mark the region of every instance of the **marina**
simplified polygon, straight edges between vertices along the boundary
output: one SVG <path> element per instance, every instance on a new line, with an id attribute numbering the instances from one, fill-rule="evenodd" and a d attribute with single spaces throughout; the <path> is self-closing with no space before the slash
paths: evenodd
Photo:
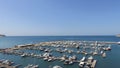
<path id="1" fill-rule="evenodd" d="M 4 49 L 0 49 L 0 53 L 10 55 L 17 55 L 22 57 L 20 58 L 30 57 L 34 58 L 43 59 L 45 61 L 49 62 L 53 62 L 57 60 L 60 61 L 65 65 L 72 65 L 76 63 L 80 63 L 79 64 L 78 66 L 82 68 L 95 68 L 97 62 L 98 61 L 93 58 L 95 55 L 100 56 L 101 56 L 101 58 L 107 57 L 106 55 L 106 51 L 110 51 L 112 50 L 111 45 L 114 44 L 119 44 L 119 42 L 111 42 L 95 41 L 52 41 L 48 42 L 43 42 L 35 44 L 29 44 L 21 45 L 17 45 L 11 48 Z M 23 68 L 39 68 L 39 66 L 37 65 L 30 64 Z M 30 51 L 32 50 L 39 51 L 39 53 L 26 52 L 29 50 Z M 82 59 L 76 56 L 77 55 L 83 55 L 84 57 Z M 3 65 L 1 63 L 1 66 L 4 66 L 9 68 L 9 66 Z M 55 52 L 59 54 L 60 55 L 53 55 Z M 87 57 L 88 59 L 85 58 Z M 15 68 L 14 66 L 13 68 Z"/>

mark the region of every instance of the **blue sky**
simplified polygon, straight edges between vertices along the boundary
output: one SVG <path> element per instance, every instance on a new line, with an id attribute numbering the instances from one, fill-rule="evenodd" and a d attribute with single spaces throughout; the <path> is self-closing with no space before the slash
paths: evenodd
<path id="1" fill-rule="evenodd" d="M 12 36 L 21 35 L 21 36 L 25 35 L 110 35 L 119 34 L 120 32 L 120 0 L 0 0 L 0 33 Z"/>

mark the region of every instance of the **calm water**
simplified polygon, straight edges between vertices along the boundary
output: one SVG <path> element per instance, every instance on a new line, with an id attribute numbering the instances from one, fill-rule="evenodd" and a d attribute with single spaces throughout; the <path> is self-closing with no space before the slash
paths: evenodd
<path id="1" fill-rule="evenodd" d="M 78 40 L 93 41 L 112 41 L 112 42 L 116 41 L 116 42 L 120 41 L 120 38 L 114 37 L 116 36 L 10 36 L 8 37 L 0 37 L 0 48 L 6 48 L 13 47 L 13 46 L 21 44 L 36 43 L 47 41 L 51 41 L 66 40 Z M 63 63 L 59 61 L 49 62 L 45 61 L 41 59 L 33 58 L 30 57 L 22 58 L 20 56 L 8 55 L 4 55 L 0 53 L 0 59 L 8 59 L 12 60 L 17 64 L 22 64 L 21 68 L 22 68 L 27 65 L 30 64 L 39 64 L 40 68 L 48 68 L 48 66 L 49 66 L 59 65 L 65 68 L 79 68 L 78 65 L 79 64 L 69 65 L 63 65 Z M 117 68 L 120 68 L 120 45 L 112 45 L 112 49 L 111 51 L 107 53 L 107 57 L 105 58 L 103 58 L 99 56 L 94 56 L 95 60 L 96 58 L 98 62 L 97 63 L 96 68 L 113 68 L 117 66 Z M 78 56 L 81 57 L 83 56 Z"/>

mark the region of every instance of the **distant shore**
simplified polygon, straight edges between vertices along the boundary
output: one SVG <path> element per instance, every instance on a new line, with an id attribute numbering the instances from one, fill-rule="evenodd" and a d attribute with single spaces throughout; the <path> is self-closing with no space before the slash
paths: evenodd
<path id="1" fill-rule="evenodd" d="M 0 34 L 0 37 L 5 37 L 7 35 Z"/>
<path id="2" fill-rule="evenodd" d="M 120 37 L 120 34 L 117 34 L 116 37 Z"/>

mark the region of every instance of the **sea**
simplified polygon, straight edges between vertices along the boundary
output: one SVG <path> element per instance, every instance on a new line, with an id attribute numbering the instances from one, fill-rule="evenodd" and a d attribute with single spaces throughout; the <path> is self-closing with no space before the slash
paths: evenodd
<path id="1" fill-rule="evenodd" d="M 0 49 L 5 48 L 10 48 L 16 46 L 14 45 L 29 44 L 38 43 L 42 42 L 55 41 L 64 41 L 62 40 L 71 41 L 69 40 L 76 41 L 103 41 L 118 42 L 120 41 L 120 38 L 113 36 L 7 36 L 5 37 L 0 37 Z M 29 64 L 38 64 L 39 66 L 39 68 L 51 68 L 56 65 L 58 65 L 64 68 L 79 68 L 78 63 L 76 63 L 72 65 L 64 65 L 61 61 L 57 61 L 49 62 L 45 61 L 42 59 L 35 58 L 29 57 L 22 58 L 21 56 L 12 55 L 8 55 L 0 53 L 0 59 L 5 59 L 12 60 L 15 64 L 19 64 L 23 65 L 18 68 L 23 68 Z M 108 52 L 107 53 L 107 57 L 105 58 L 103 58 L 99 56 L 94 56 L 94 57 L 97 61 L 96 67 L 94 68 L 120 68 L 120 45 L 114 45 L 116 44 L 112 45 L 111 46 L 112 50 Z M 78 56 L 81 58 L 82 58 L 82 55 Z M 34 53 L 34 50 L 33 51 Z"/>

